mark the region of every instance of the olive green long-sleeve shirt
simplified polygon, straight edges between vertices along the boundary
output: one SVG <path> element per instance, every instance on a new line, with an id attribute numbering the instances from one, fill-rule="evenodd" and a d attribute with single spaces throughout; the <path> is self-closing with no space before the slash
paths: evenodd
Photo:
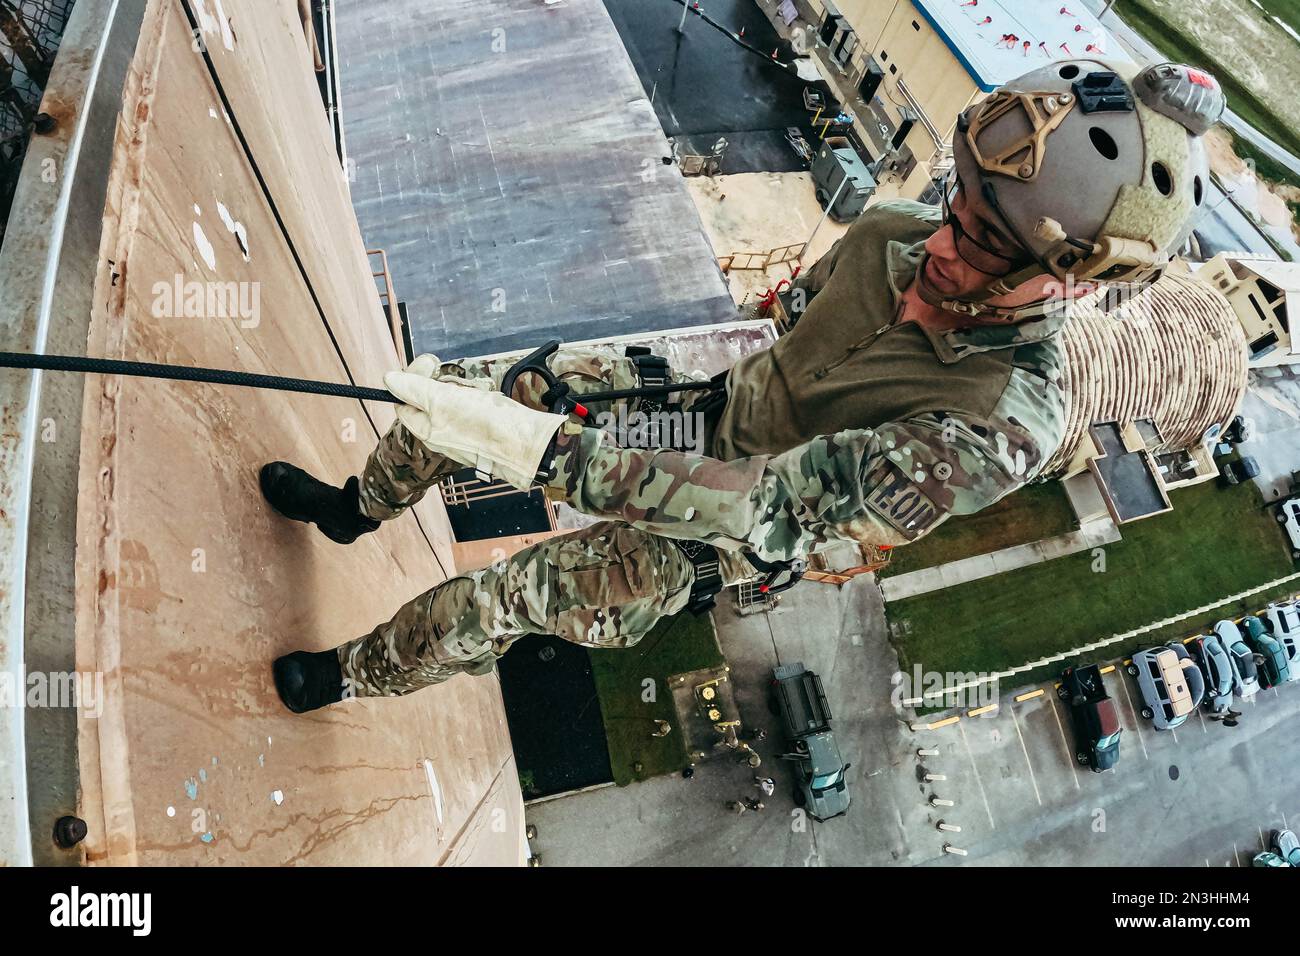
<path id="1" fill-rule="evenodd" d="M 768 561 L 802 556 L 830 541 L 896 545 L 917 539 L 952 514 L 976 513 L 1036 476 L 1062 439 L 1064 411 L 1060 382 L 1062 358 L 1056 335 L 1065 317 L 1060 313 L 1015 325 L 988 325 L 944 333 L 897 321 L 899 297 L 912 281 L 923 255 L 923 242 L 937 227 L 937 209 L 908 201 L 871 206 L 799 284 L 813 296 L 797 326 L 770 349 L 737 363 L 728 380 L 728 400 L 708 458 L 669 451 L 616 448 L 597 428 L 558 438 L 553 487 L 586 514 L 616 518 L 665 536 L 708 541 L 725 549 L 749 549 Z"/>

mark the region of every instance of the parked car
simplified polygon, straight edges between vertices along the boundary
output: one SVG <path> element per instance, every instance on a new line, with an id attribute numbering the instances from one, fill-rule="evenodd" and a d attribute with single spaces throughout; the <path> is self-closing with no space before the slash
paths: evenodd
<path id="1" fill-rule="evenodd" d="M 814 820 L 823 821 L 845 814 L 850 804 L 845 777 L 851 766 L 843 761 L 831 729 L 831 713 L 820 679 L 800 662 L 777 667 L 774 672 L 775 693 L 791 752 L 785 756 L 797 766 L 796 804 L 806 807 Z"/>
<path id="2" fill-rule="evenodd" d="M 1300 496 L 1285 499 L 1279 506 L 1277 513 L 1277 521 L 1282 524 L 1289 541 L 1293 559 L 1300 560 Z"/>
<path id="3" fill-rule="evenodd" d="M 1257 477 L 1261 471 L 1255 458 L 1250 456 L 1245 456 L 1236 460 L 1225 462 L 1221 465 L 1221 476 L 1226 485 L 1231 486 Z"/>
<path id="4" fill-rule="evenodd" d="M 1286 868 L 1292 866 L 1284 858 L 1272 851 L 1265 851 L 1255 855 L 1252 859 L 1252 867 L 1261 868 Z"/>
<path id="5" fill-rule="evenodd" d="M 1282 858 L 1290 865 L 1294 867 L 1300 867 L 1300 838 L 1290 829 L 1276 829 L 1272 831 L 1270 842 L 1272 851 Z"/>
<path id="6" fill-rule="evenodd" d="M 1128 670 L 1136 678 L 1143 702 L 1142 717 L 1152 721 L 1156 730 L 1172 730 L 1182 725 L 1201 702 L 1205 686 L 1202 674 L 1187 648 L 1178 641 L 1166 645 L 1143 650 L 1134 654 Z"/>
<path id="7" fill-rule="evenodd" d="M 1248 616 L 1242 620 L 1241 625 L 1247 646 L 1255 653 L 1261 686 L 1267 689 L 1287 682 L 1292 678 L 1286 653 L 1281 644 L 1267 633 L 1262 621 L 1257 616 Z"/>
<path id="8" fill-rule="evenodd" d="M 1237 695 L 1245 700 L 1251 698 L 1259 691 L 1258 669 L 1255 662 L 1255 655 L 1243 640 L 1241 632 L 1233 621 L 1224 620 L 1214 624 L 1214 631 L 1227 648 L 1234 671 L 1235 683 L 1234 690 Z"/>
<path id="9" fill-rule="evenodd" d="M 1115 766 L 1118 760 L 1121 730 L 1114 703 L 1107 694 L 1098 664 L 1070 668 L 1063 672 L 1058 693 L 1062 700 L 1069 704 L 1076 738 L 1076 758 L 1079 763 L 1087 765 L 1095 772 L 1102 772 Z"/>
<path id="10" fill-rule="evenodd" d="M 1238 444 L 1252 440 L 1255 433 L 1254 420 L 1237 414 L 1225 430 L 1223 436 L 1226 441 L 1234 444 Z"/>
<path id="11" fill-rule="evenodd" d="M 1287 654 L 1292 680 L 1300 679 L 1300 603 L 1292 602 L 1283 604 L 1271 604 L 1264 610 L 1263 619 L 1266 627 L 1272 637 L 1281 643 Z"/>
<path id="12" fill-rule="evenodd" d="M 1195 638 L 1189 645 L 1205 679 L 1205 693 L 1201 705 L 1212 714 L 1224 713 L 1231 709 L 1232 699 L 1237 681 L 1231 658 L 1221 638 L 1216 633 Z"/>

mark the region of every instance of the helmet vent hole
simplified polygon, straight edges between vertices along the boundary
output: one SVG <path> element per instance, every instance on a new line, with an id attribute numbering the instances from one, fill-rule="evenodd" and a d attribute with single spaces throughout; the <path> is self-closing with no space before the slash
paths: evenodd
<path id="1" fill-rule="evenodd" d="M 1194 202 L 1197 206 L 1201 205 L 1203 198 L 1203 182 L 1199 175 L 1194 177 L 1193 188 Z"/>
<path id="2" fill-rule="evenodd" d="M 1062 79 L 1071 80 L 1075 78 L 1079 75 L 1080 70 L 1078 66 L 1074 64 L 1067 64 L 1059 69 L 1059 74 Z"/>
<path id="3" fill-rule="evenodd" d="M 1094 126 L 1089 129 L 1089 137 L 1093 145 L 1102 156 L 1108 160 L 1114 160 L 1118 157 L 1119 151 L 1116 142 L 1104 129 Z"/>
<path id="4" fill-rule="evenodd" d="M 1154 184 L 1157 190 L 1164 196 L 1170 196 L 1173 191 L 1173 183 L 1172 178 L 1168 169 L 1162 162 L 1158 161 L 1152 164 L 1151 171 Z"/>

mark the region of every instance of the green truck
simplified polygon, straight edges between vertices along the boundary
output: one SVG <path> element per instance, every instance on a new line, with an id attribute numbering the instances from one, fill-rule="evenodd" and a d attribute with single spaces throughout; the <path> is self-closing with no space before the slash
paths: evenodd
<path id="1" fill-rule="evenodd" d="M 774 672 L 774 694 L 791 752 L 781 755 L 795 765 L 797 781 L 794 798 L 815 820 L 824 821 L 846 814 L 850 802 L 845 776 L 851 765 L 844 762 L 831 729 L 831 713 L 819 676 L 805 668 L 802 661 L 777 667 Z"/>

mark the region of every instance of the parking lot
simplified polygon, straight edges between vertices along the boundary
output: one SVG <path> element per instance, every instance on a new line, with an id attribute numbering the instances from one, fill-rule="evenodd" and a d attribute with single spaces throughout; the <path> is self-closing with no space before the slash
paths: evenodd
<path id="1" fill-rule="evenodd" d="M 962 826 L 960 833 L 936 833 L 937 862 L 970 862 L 988 865 L 1249 865 L 1272 829 L 1300 821 L 1300 772 L 1293 757 L 1295 717 L 1300 709 L 1300 693 L 1294 684 L 1259 692 L 1252 702 L 1236 703 L 1244 715 L 1235 729 L 1205 719 L 1200 711 L 1178 730 L 1156 733 L 1142 717 L 1136 682 L 1119 666 L 1104 675 L 1105 686 L 1116 705 L 1123 731 L 1120 762 L 1113 770 L 1098 774 L 1077 763 L 1069 714 L 1050 686 L 1026 700 L 1017 701 L 1026 691 L 1002 697 L 994 714 L 962 720 L 915 735 L 919 746 L 938 749 L 941 756 L 922 759 L 927 770 L 947 777 L 929 784 L 927 793 L 955 801 L 956 807 L 935 809 L 931 817 Z M 943 861 L 944 841 L 969 853 Z"/>
<path id="2" fill-rule="evenodd" d="M 725 756 L 703 761 L 691 781 L 668 775 L 625 788 L 609 787 L 528 807 L 528 820 L 540 828 L 533 846 L 545 865 L 1248 865 L 1272 828 L 1300 822 L 1300 769 L 1293 757 L 1300 693 L 1296 685 L 1260 692 L 1235 729 L 1204 720 L 1199 713 L 1176 731 L 1156 733 L 1139 716 L 1135 682 L 1119 668 L 1103 677 L 1123 725 L 1120 762 L 1114 771 L 1096 775 L 1075 761 L 1069 717 L 1050 684 L 1001 695 L 989 714 L 958 719 L 934 730 L 913 730 L 948 715 L 916 719 L 894 708 L 897 660 L 888 642 L 879 590 L 867 575 L 838 590 L 809 582 L 787 593 L 772 613 L 741 618 L 724 607 L 715 612 L 722 647 L 730 662 L 738 706 L 747 727 L 763 726 L 773 732 L 756 747 L 779 788 L 761 813 L 729 814 L 724 802 L 755 793 L 751 772 Z M 765 691 L 775 663 L 802 660 L 822 676 L 841 749 L 852 767 L 847 775 L 854 802 L 846 817 L 819 824 L 804 817 L 792 802 L 792 771 L 776 757 L 781 748 Z M 945 843 L 966 852 L 965 857 L 944 852 Z M 952 801 L 952 806 L 933 806 L 931 797 Z M 938 756 L 918 756 L 918 749 L 939 750 Z M 940 831 L 940 821 L 961 830 Z"/>

